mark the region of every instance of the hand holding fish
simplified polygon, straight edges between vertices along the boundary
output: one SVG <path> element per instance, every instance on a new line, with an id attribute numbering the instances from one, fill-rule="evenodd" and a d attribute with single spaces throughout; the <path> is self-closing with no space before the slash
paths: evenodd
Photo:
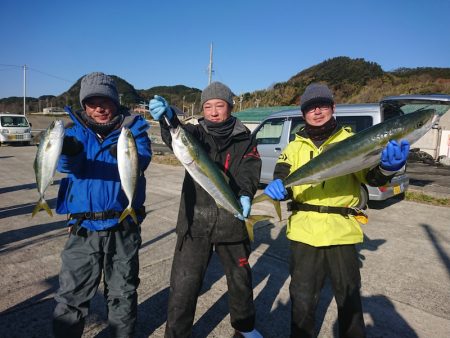
<path id="1" fill-rule="evenodd" d="M 242 208 L 242 215 L 238 215 L 238 219 L 239 218 L 242 220 L 244 220 L 244 218 L 248 218 L 250 214 L 251 206 L 251 198 L 248 196 L 243 195 L 243 196 L 240 197 L 240 201 Z"/>
<path id="2" fill-rule="evenodd" d="M 69 156 L 74 156 L 82 152 L 84 147 L 83 148 L 83 144 L 74 137 L 72 136 L 65 136 L 63 140 L 62 151 L 61 149 L 61 154 Z"/>
<path id="3" fill-rule="evenodd" d="M 283 184 L 283 181 L 280 179 L 276 179 L 274 180 L 268 184 L 264 191 L 264 193 L 270 197 L 271 199 L 279 201 L 279 200 L 283 200 L 286 196 L 287 195 L 287 191 Z"/>
<path id="4" fill-rule="evenodd" d="M 397 171 L 401 169 L 405 164 L 407 160 L 409 152 L 410 147 L 410 143 L 406 140 L 402 140 L 399 145 L 396 140 L 390 140 L 386 147 L 382 150 L 380 167 L 385 170 L 390 171 Z"/>
<path id="5" fill-rule="evenodd" d="M 169 120 L 172 118 L 173 114 L 172 110 L 167 102 L 163 97 L 156 95 L 155 95 L 153 99 L 150 100 L 149 105 L 150 113 L 152 116 L 154 120 L 159 121 L 163 116 L 164 114 Z"/>

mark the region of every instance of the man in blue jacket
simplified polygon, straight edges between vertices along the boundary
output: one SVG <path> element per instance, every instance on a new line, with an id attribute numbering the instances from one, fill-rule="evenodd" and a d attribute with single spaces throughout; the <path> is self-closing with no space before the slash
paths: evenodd
<path id="1" fill-rule="evenodd" d="M 61 255 L 62 263 L 59 279 L 60 286 L 55 298 L 57 304 L 54 311 L 53 330 L 56 337 L 82 337 L 85 318 L 88 313 L 90 300 L 94 297 L 103 272 L 105 296 L 107 302 L 109 326 L 113 337 L 131 337 L 134 333 L 137 310 L 137 289 L 139 282 L 139 264 L 138 251 L 141 243 L 140 224 L 145 216 L 144 206 L 146 183 L 144 175 L 139 175 L 133 205 L 138 217 L 138 225 L 129 216 L 119 224 L 119 217 L 128 204 L 128 200 L 121 186 L 117 163 L 117 143 L 122 126 L 130 129 L 135 139 L 138 151 L 139 167 L 143 174 L 151 160 L 151 146 L 147 131 L 149 125 L 141 116 L 132 116 L 120 107 L 118 91 L 112 78 L 102 73 L 95 72 L 85 76 L 81 81 L 80 100 L 83 110 L 74 112 L 66 108 L 74 124 L 66 127 L 62 153 L 58 166 L 58 171 L 69 174 L 61 181 L 57 203 L 57 213 L 68 214 L 69 237 Z"/>

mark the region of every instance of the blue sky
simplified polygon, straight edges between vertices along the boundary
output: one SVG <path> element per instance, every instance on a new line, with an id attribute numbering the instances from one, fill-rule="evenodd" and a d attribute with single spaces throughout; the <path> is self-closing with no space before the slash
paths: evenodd
<path id="1" fill-rule="evenodd" d="M 386 72 L 401 67 L 450 67 L 450 0 L 317 0 L 313 1 L 293 0 L 203 0 L 130 0 L 126 1 L 102 0 L 54 0 L 2 0 L 0 6 L 0 98 L 23 95 L 23 65 L 27 64 L 27 96 L 59 95 L 68 90 L 75 81 L 89 72 L 100 71 L 121 77 L 138 89 L 146 89 L 156 86 L 181 84 L 202 89 L 208 84 L 207 68 L 211 41 L 214 46 L 214 80 L 224 82 L 237 94 L 268 88 L 275 83 L 285 81 L 302 70 L 336 56 L 359 58 L 378 63 Z"/>

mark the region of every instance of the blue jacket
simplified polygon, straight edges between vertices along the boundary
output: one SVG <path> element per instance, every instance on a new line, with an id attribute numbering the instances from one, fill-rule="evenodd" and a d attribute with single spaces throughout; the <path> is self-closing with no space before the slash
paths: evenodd
<path id="1" fill-rule="evenodd" d="M 65 135 L 74 137 L 82 143 L 84 148 L 80 154 L 73 156 L 61 155 L 57 170 L 69 175 L 61 181 L 58 195 L 56 211 L 59 214 L 71 214 L 91 212 L 101 212 L 109 210 L 114 210 L 120 212 L 124 210 L 128 204 L 127 198 L 121 186 L 117 163 L 117 159 L 109 153 L 111 146 L 117 143 L 121 128 L 115 130 L 102 140 L 95 132 L 88 128 L 77 112 L 73 112 L 67 106 L 66 110 L 75 124 L 71 128 L 66 128 Z M 142 117 L 129 115 L 124 118 L 121 127 L 125 126 L 130 129 L 135 139 L 138 151 L 139 165 L 142 174 L 138 179 L 133 206 L 135 210 L 143 206 L 145 199 L 146 181 L 144 173 L 151 160 L 151 143 L 147 133 L 150 126 Z M 99 231 L 115 226 L 118 222 L 118 218 L 102 220 L 84 220 L 80 225 L 88 229 Z M 75 223 L 76 220 L 69 220 L 69 225 Z M 142 216 L 139 221 L 143 220 Z"/>

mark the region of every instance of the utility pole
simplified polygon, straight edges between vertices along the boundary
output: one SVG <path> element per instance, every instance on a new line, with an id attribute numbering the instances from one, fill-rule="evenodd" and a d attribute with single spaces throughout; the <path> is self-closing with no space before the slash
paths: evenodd
<path id="1" fill-rule="evenodd" d="M 210 50 L 210 59 L 208 69 L 208 85 L 211 84 L 212 79 L 213 67 L 213 44 L 211 41 Z"/>
<path id="2" fill-rule="evenodd" d="M 24 65 L 23 68 L 24 81 L 23 86 L 23 114 L 25 117 L 26 113 L 26 65 Z"/>

